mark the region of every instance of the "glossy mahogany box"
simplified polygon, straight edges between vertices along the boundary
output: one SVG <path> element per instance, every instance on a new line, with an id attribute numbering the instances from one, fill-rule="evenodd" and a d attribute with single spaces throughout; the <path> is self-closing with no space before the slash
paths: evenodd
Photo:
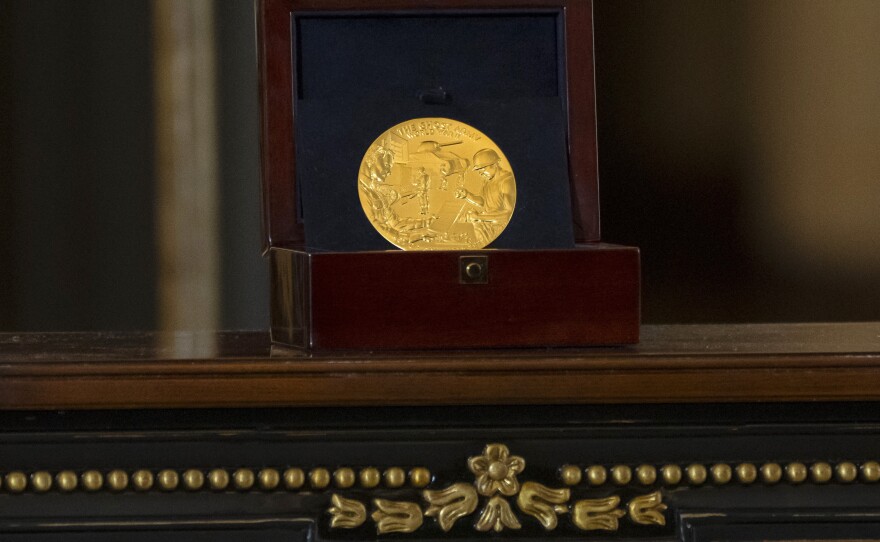
<path id="1" fill-rule="evenodd" d="M 272 297 L 271 329 L 273 342 L 312 349 L 390 349 L 614 345 L 638 342 L 640 309 L 639 249 L 600 242 L 592 42 L 592 3 L 585 0 L 372 0 L 260 0 L 257 5 L 258 41 L 262 118 L 261 140 L 265 250 L 270 260 Z M 452 90 L 448 117 L 467 121 L 486 111 L 509 111 L 557 103 L 560 115 L 552 138 L 523 127 L 525 141 L 534 143 L 535 153 L 522 153 L 516 160 L 548 160 L 548 156 L 563 156 L 550 170 L 569 172 L 546 179 L 546 183 L 563 183 L 571 199 L 566 207 L 543 211 L 570 218 L 572 232 L 541 246 L 504 234 L 490 249 L 464 252 L 407 252 L 368 245 L 315 247 L 314 200 L 304 199 L 300 186 L 315 169 L 298 166 L 297 156 L 342 156 L 364 151 L 372 138 L 358 134 L 364 145 L 339 152 L 315 134 L 298 112 L 313 106 L 332 113 L 327 120 L 340 130 L 357 131 L 359 125 L 390 126 L 400 121 L 400 111 L 421 111 L 410 99 L 425 87 Z M 444 107 L 425 103 L 426 116 L 443 116 Z M 560 153 L 544 152 L 540 147 L 558 140 Z M 540 205 L 539 199 L 517 199 L 517 205 Z M 332 201 L 323 200 L 320 208 L 332 210 Z"/>

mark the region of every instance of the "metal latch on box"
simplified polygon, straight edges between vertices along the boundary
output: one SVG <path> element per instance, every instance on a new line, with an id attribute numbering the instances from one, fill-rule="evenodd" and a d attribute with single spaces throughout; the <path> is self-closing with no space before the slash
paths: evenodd
<path id="1" fill-rule="evenodd" d="M 489 278 L 488 256 L 461 256 L 459 259 L 459 282 L 462 284 L 488 284 Z"/>

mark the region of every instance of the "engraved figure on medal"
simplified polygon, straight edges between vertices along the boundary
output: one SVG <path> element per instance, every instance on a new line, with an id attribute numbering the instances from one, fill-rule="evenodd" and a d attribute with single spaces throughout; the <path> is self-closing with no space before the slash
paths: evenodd
<path id="1" fill-rule="evenodd" d="M 360 201 L 368 220 L 385 239 L 403 250 L 472 250 L 486 247 L 500 235 L 512 218 L 516 199 L 515 177 L 509 163 L 500 148 L 485 135 L 469 125 L 454 120 L 439 118 L 421 118 L 400 123 L 380 135 L 367 150 L 361 164 L 358 181 Z"/>

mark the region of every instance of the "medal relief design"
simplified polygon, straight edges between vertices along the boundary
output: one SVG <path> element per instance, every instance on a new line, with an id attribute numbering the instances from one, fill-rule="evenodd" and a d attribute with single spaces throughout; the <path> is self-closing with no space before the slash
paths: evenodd
<path id="1" fill-rule="evenodd" d="M 499 236 L 511 220 L 516 203 L 516 184 L 510 164 L 498 146 L 488 137 L 469 125 L 453 120 L 441 118 L 419 118 L 400 123 L 380 135 L 367 150 L 361 164 L 358 181 L 360 201 L 369 221 L 386 240 L 404 250 L 470 250 L 484 248 Z"/>

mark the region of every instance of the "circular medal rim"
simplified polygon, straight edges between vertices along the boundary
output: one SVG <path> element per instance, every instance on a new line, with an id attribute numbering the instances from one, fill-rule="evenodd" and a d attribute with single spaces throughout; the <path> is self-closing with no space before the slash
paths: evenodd
<path id="1" fill-rule="evenodd" d="M 414 122 L 431 120 L 436 121 L 446 121 L 463 125 L 484 137 L 499 153 L 502 160 L 508 165 L 515 188 L 516 188 L 516 175 L 512 164 L 501 147 L 489 136 L 481 130 L 466 122 L 446 117 L 416 117 L 393 124 L 384 130 L 368 144 L 358 167 L 358 173 L 362 169 L 371 148 L 378 143 L 383 136 L 400 125 Z M 427 252 L 481 250 L 485 249 L 499 238 L 504 232 L 512 221 L 516 206 L 512 209 L 510 219 L 494 238 L 481 247 L 471 249 L 467 248 L 415 249 L 402 247 L 387 237 L 373 222 L 364 203 L 364 197 L 358 188 L 358 200 L 364 216 L 372 228 L 387 242 L 398 249 L 405 252 Z"/>

